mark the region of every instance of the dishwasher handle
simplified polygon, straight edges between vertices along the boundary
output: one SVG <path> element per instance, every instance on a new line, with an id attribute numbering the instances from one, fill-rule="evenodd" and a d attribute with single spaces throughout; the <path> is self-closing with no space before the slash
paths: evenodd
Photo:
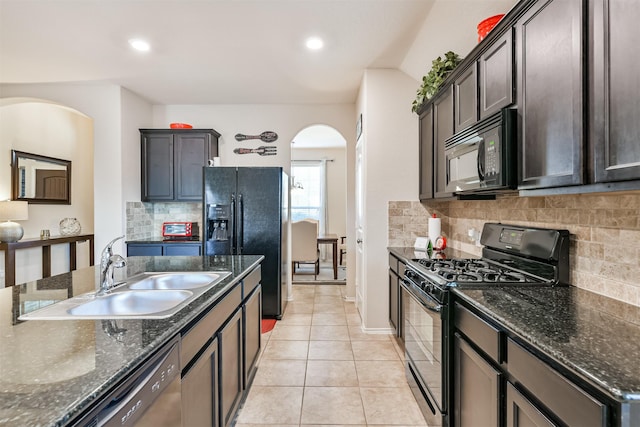
<path id="1" fill-rule="evenodd" d="M 177 342 L 173 342 L 166 351 L 160 352 L 139 371 L 132 375 L 136 376 L 134 380 L 125 386 L 121 387 L 108 403 L 96 416 L 98 427 L 107 426 L 132 426 L 144 413 L 164 390 L 176 379 L 180 379 L 179 346 Z"/>

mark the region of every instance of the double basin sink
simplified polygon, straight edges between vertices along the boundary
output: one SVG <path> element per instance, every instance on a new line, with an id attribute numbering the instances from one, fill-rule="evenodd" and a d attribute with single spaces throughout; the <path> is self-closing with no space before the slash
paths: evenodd
<path id="1" fill-rule="evenodd" d="M 85 319 L 158 319 L 170 317 L 175 314 L 206 291 L 219 283 L 231 274 L 230 272 L 170 272 L 156 273 L 146 272 L 128 279 L 123 283 L 115 287 L 107 294 L 98 296 L 94 293 L 88 293 L 57 302 L 46 307 L 21 315 L 18 320 L 62 320 Z"/>

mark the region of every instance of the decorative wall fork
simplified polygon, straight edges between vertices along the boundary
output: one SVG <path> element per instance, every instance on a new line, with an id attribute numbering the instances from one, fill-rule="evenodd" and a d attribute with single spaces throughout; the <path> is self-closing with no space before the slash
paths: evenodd
<path id="1" fill-rule="evenodd" d="M 239 154 L 246 154 L 255 153 L 262 156 L 277 155 L 277 147 L 273 146 L 261 146 L 255 149 L 245 148 L 238 148 L 234 149 L 234 153 Z"/>

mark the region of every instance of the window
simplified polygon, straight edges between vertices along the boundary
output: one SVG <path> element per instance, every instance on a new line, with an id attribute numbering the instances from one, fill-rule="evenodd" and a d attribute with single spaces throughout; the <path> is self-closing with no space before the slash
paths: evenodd
<path id="1" fill-rule="evenodd" d="M 293 179 L 293 188 L 291 192 L 291 217 L 292 221 L 298 221 L 307 218 L 316 219 L 322 223 L 324 220 L 323 196 L 322 198 L 323 186 L 323 175 L 322 162 L 309 161 L 299 162 L 292 162 L 291 172 Z"/>

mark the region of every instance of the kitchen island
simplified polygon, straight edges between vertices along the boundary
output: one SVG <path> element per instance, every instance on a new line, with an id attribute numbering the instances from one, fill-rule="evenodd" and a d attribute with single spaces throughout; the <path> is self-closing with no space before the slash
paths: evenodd
<path id="1" fill-rule="evenodd" d="M 116 270 L 116 280 L 122 280 L 146 272 L 175 272 L 230 271 L 231 275 L 204 293 L 176 314 L 166 319 L 18 321 L 20 315 L 59 301 L 97 289 L 99 270 L 91 267 L 0 290 L 0 426 L 63 426 L 71 424 L 152 356 L 157 349 L 196 324 L 205 313 L 210 313 L 224 297 L 242 285 L 242 279 L 258 269 L 263 256 L 238 256 L 184 257 L 132 257 L 127 259 L 127 267 Z"/>

